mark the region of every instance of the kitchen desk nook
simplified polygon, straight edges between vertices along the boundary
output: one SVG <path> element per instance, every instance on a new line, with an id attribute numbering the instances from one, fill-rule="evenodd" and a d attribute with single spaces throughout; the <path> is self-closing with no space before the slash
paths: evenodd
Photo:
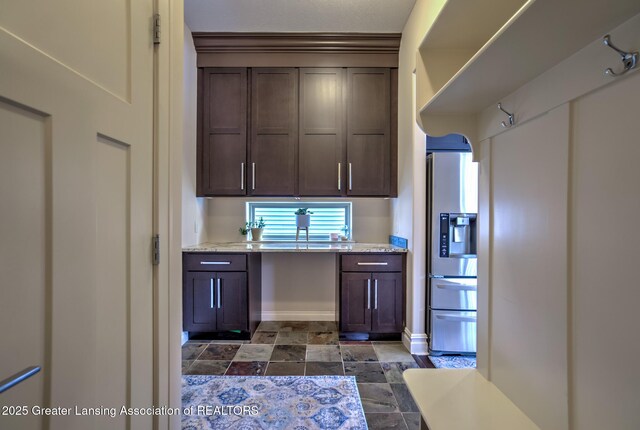
<path id="1" fill-rule="evenodd" d="M 191 339 L 206 336 L 243 339 L 251 338 L 262 318 L 262 253 L 300 253 L 335 254 L 336 268 L 334 285 L 326 285 L 335 291 L 335 320 L 339 322 L 340 336 L 347 339 L 399 339 L 405 325 L 406 249 L 387 244 L 342 242 L 237 242 L 233 243 L 207 243 L 183 248 L 183 330 L 188 332 Z"/>

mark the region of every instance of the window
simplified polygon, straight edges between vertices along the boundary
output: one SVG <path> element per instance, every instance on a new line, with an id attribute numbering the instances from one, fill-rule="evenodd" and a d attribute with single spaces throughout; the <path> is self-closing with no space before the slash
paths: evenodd
<path id="1" fill-rule="evenodd" d="M 247 215 L 248 221 L 257 221 L 262 217 L 266 224 L 263 234 L 263 240 L 295 240 L 296 234 L 296 222 L 295 211 L 299 208 L 308 208 L 312 212 L 309 233 L 309 240 L 330 240 L 330 233 L 338 233 L 345 234 L 349 239 L 351 235 L 351 203 L 297 202 L 288 203 L 268 202 L 248 202 L 247 207 Z"/>

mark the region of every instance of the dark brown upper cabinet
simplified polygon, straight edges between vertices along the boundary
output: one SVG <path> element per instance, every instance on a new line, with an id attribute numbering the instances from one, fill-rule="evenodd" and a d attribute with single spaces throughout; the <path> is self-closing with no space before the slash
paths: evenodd
<path id="1" fill-rule="evenodd" d="M 345 157 L 344 106 L 343 91 L 345 76 L 345 69 L 339 68 L 301 68 L 300 73 L 300 113 L 298 177 L 299 194 L 303 196 L 341 196 L 346 189 L 345 182 Z"/>
<path id="2" fill-rule="evenodd" d="M 198 119 L 197 196 L 246 196 L 397 197 L 397 69 L 382 68 L 199 68 Z"/>
<path id="3" fill-rule="evenodd" d="M 255 196 L 287 196 L 296 195 L 296 159 L 298 123 L 298 68 L 254 68 L 251 72 L 251 133 L 249 149 L 249 194 Z"/>
<path id="4" fill-rule="evenodd" d="M 197 192 L 198 196 L 246 196 L 247 129 L 248 99 L 247 68 L 205 68 L 200 70 L 199 82 L 201 90 L 199 105 L 200 134 L 198 152 L 198 169 Z"/>
<path id="5" fill-rule="evenodd" d="M 347 196 L 388 196 L 392 194 L 391 174 L 392 151 L 391 128 L 391 74 L 389 68 L 349 68 L 347 74 Z"/>

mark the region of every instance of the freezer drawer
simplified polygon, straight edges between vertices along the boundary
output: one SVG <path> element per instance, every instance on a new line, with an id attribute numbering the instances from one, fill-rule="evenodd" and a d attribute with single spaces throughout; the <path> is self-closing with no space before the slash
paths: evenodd
<path id="1" fill-rule="evenodd" d="M 477 310 L 477 279 L 473 278 L 430 278 L 431 290 L 431 308 L 435 309 L 466 310 Z"/>
<path id="2" fill-rule="evenodd" d="M 476 353 L 477 321 L 477 312 L 459 311 L 445 311 L 431 310 L 431 321 L 432 333 L 430 343 L 430 350 L 436 352 L 459 353 Z"/>

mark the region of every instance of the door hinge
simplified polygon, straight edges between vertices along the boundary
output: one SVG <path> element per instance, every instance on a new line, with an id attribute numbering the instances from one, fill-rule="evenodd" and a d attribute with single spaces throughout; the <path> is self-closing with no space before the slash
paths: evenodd
<path id="1" fill-rule="evenodd" d="M 160 236 L 157 234 L 153 236 L 152 241 L 152 264 L 155 265 L 159 265 L 160 261 Z"/>
<path id="2" fill-rule="evenodd" d="M 153 27 L 152 34 L 154 46 L 160 44 L 160 14 L 157 13 L 153 15 Z"/>

